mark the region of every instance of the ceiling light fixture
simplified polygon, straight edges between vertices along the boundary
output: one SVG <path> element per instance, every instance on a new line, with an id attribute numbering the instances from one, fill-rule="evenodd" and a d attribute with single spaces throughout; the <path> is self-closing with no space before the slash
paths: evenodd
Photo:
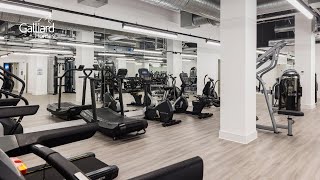
<path id="1" fill-rule="evenodd" d="M 0 58 L 4 58 L 8 57 L 8 54 L 4 54 L 6 55 L 1 55 Z"/>
<path id="2" fill-rule="evenodd" d="M 138 49 L 134 49 L 134 52 L 140 52 L 154 54 L 162 54 L 162 51 L 156 51 L 150 50 Z"/>
<path id="3" fill-rule="evenodd" d="M 42 49 L 32 48 L 31 51 L 40 52 L 50 53 L 65 54 L 73 54 L 73 52 L 71 51 L 63 50 L 49 49 Z"/>
<path id="4" fill-rule="evenodd" d="M 133 58 L 117 58 L 117 60 L 121 60 L 130 61 L 135 61 L 135 59 Z"/>
<path id="5" fill-rule="evenodd" d="M 127 55 L 123 54 L 109 53 L 98 53 L 98 56 L 107 56 L 120 57 L 124 57 Z"/>
<path id="6" fill-rule="evenodd" d="M 221 46 L 220 42 L 213 40 L 208 39 L 207 41 L 206 39 L 206 43 L 211 45 L 220 46 Z"/>
<path id="7" fill-rule="evenodd" d="M 102 45 L 87 44 L 79 43 L 63 42 L 57 42 L 57 45 L 72 46 L 78 47 L 82 47 L 97 48 L 106 48 Z"/>
<path id="8" fill-rule="evenodd" d="M 4 40 L 5 39 L 4 36 L 0 36 L 0 40 Z"/>
<path id="9" fill-rule="evenodd" d="M 14 52 L 13 55 L 21 55 L 34 56 L 50 56 L 47 54 L 43 54 L 29 53 L 18 52 Z"/>
<path id="10" fill-rule="evenodd" d="M 174 39 L 175 39 L 179 36 L 175 33 L 174 33 L 166 31 L 161 30 L 157 30 L 150 28 L 143 27 L 134 25 L 123 24 L 123 29 L 131 31 L 138 32 L 143 34 L 147 34 L 163 37 Z"/>
<path id="11" fill-rule="evenodd" d="M 300 2 L 300 0 L 287 0 L 288 2 L 303 14 L 309 19 L 313 19 L 313 14 L 301 3 L 305 3 L 304 2 Z"/>
<path id="12" fill-rule="evenodd" d="M 9 2 L 5 1 L 0 1 L 0 11 L 3 12 L 11 13 L 15 14 L 24 15 L 34 16 L 44 18 L 51 18 L 52 14 L 52 11 L 48 9 L 38 8 L 40 7 L 31 6 L 26 4 Z"/>
<path id="13" fill-rule="evenodd" d="M 163 63 L 163 61 L 157 60 L 148 60 L 148 62 L 155 63 Z"/>
<path id="14" fill-rule="evenodd" d="M 197 58 L 197 55 L 195 54 L 183 54 L 182 52 L 181 56 L 184 57 L 188 57 Z"/>
<path id="15" fill-rule="evenodd" d="M 194 60 L 186 59 L 182 59 L 182 61 L 186 62 L 190 62 Z"/>
<path id="16" fill-rule="evenodd" d="M 161 60 L 166 58 L 163 57 L 158 57 L 148 56 L 144 56 L 144 59 L 154 59 Z"/>

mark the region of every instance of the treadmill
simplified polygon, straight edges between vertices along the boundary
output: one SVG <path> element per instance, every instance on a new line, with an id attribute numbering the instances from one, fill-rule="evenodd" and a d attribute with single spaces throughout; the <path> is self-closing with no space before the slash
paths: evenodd
<path id="1" fill-rule="evenodd" d="M 116 77 L 117 77 L 119 88 L 118 87 L 119 95 L 119 99 L 121 110 L 121 114 L 118 113 L 106 107 L 97 108 L 96 105 L 95 93 L 94 93 L 96 81 L 101 81 L 101 79 L 92 78 L 88 77 L 90 79 L 91 95 L 92 105 L 92 109 L 88 109 L 81 112 L 80 116 L 87 122 L 94 122 L 98 121 L 99 127 L 99 131 L 107 136 L 111 137 L 115 140 L 122 137 L 135 133 L 134 135 L 140 135 L 145 134 L 146 130 L 144 130 L 148 127 L 148 123 L 146 120 L 138 119 L 131 118 L 124 116 L 124 112 L 122 92 L 122 85 L 123 79 L 127 73 L 127 69 L 119 69 Z M 104 70 L 99 69 L 102 71 Z"/>
<path id="2" fill-rule="evenodd" d="M 94 153 L 87 153 L 67 159 L 57 152 L 49 148 L 90 138 L 94 135 L 98 128 L 97 123 L 92 123 L 91 124 L 45 131 L 0 137 L 0 166 L 1 172 L 7 172 L 5 173 L 0 173 L 0 179 L 15 179 L 38 180 L 53 180 L 76 179 L 85 179 L 79 177 L 87 177 L 91 179 L 98 180 L 102 179 L 111 180 L 117 177 L 119 169 L 116 165 L 108 165 L 96 158 Z M 14 157 L 23 155 L 32 153 L 40 157 L 48 163 L 34 167 L 28 168 L 25 167 L 21 160 L 17 159 L 9 159 L 9 157 Z M 68 172 L 77 172 L 72 175 Z"/>
<path id="3" fill-rule="evenodd" d="M 58 103 L 48 104 L 47 109 L 51 114 L 56 116 L 62 119 L 67 120 L 72 120 L 81 119 L 81 117 L 79 116 L 82 110 L 91 109 L 91 105 L 85 105 L 83 100 L 81 105 L 78 105 L 71 102 L 61 102 L 62 90 L 62 81 L 63 79 L 69 72 L 74 71 L 81 71 L 84 69 L 84 65 L 81 65 L 77 68 L 79 69 L 70 69 L 65 72 L 62 76 L 58 77 L 55 77 L 59 79 L 59 86 Z M 84 82 L 84 87 L 86 83 L 87 82 Z M 83 93 L 85 94 L 85 90 Z M 82 97 L 85 98 L 85 96 Z"/>

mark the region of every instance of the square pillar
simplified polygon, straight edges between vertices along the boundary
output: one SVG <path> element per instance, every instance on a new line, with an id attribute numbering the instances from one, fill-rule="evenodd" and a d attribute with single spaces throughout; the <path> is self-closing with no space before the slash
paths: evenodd
<path id="1" fill-rule="evenodd" d="M 313 27 L 312 25 L 314 20 L 310 20 L 300 13 L 295 16 L 295 67 L 298 71 L 300 75 L 301 79 L 301 85 L 303 89 L 302 91 L 301 106 L 304 109 L 311 109 L 315 108 L 315 36 L 313 32 Z"/>
<path id="2" fill-rule="evenodd" d="M 179 76 L 182 71 L 182 59 L 181 55 L 182 49 L 182 43 L 181 41 L 171 40 L 167 40 L 167 73 L 169 74 L 173 74 L 174 77 L 178 77 L 176 79 L 176 86 L 179 87 L 181 86 L 181 81 Z M 170 80 L 169 82 L 171 82 Z"/>
<path id="3" fill-rule="evenodd" d="M 256 86 L 256 64 L 257 30 L 256 20 L 257 12 L 257 0 L 223 0 L 221 3 L 221 24 L 220 28 L 221 40 L 221 92 L 220 127 L 219 138 L 245 144 L 249 143 L 257 138 L 256 123 L 256 94 L 255 90 Z"/>
<path id="4" fill-rule="evenodd" d="M 79 65 L 84 65 L 86 69 L 87 68 L 91 68 L 93 67 L 94 59 L 94 48 L 90 47 L 76 47 L 76 66 L 79 67 Z M 83 78 L 79 78 L 79 76 L 83 76 L 83 72 L 81 71 L 77 71 L 76 74 L 76 102 L 80 103 L 82 100 L 83 82 Z M 81 32 L 77 32 L 76 38 L 78 42 L 79 41 L 85 42 L 94 43 L 94 32 L 79 31 Z M 90 85 L 89 81 L 87 81 L 86 102 L 90 103 L 90 93 Z"/>

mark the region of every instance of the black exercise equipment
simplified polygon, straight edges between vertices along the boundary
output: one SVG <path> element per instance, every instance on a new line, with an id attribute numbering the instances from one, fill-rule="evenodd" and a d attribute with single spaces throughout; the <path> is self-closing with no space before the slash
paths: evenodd
<path id="1" fill-rule="evenodd" d="M 96 106 L 95 89 L 95 85 L 97 81 L 101 81 L 101 79 L 92 78 L 88 77 L 90 80 L 91 93 L 92 109 L 85 110 L 80 113 L 81 117 L 88 122 L 98 122 L 99 126 L 99 131 L 107 136 L 111 137 L 115 140 L 122 137 L 126 136 L 135 132 L 135 135 L 140 135 L 146 133 L 145 129 L 149 126 L 148 125 L 147 121 L 143 120 L 125 117 L 124 114 L 123 109 L 122 88 L 119 88 L 119 100 L 121 108 L 121 114 L 119 114 L 110 109 L 106 107 L 97 108 Z M 122 87 L 122 82 L 121 78 L 118 78 L 118 83 L 119 87 Z"/>
<path id="2" fill-rule="evenodd" d="M 125 110 L 121 109 L 120 101 L 118 101 L 114 98 L 114 94 L 113 94 L 107 90 L 107 91 L 104 96 L 103 107 L 105 107 L 109 108 L 114 111 L 118 113 L 123 111 Z M 123 81 L 123 80 L 126 76 L 128 71 L 126 70 L 128 69 L 119 69 L 117 73 L 117 74 L 112 76 L 110 81 L 113 82 L 113 89 L 118 89 L 119 92 L 119 88 L 123 88 L 118 85 L 118 79 L 121 81 Z M 121 82 L 121 86 L 123 83 Z M 116 83 L 117 85 L 115 85 Z M 108 87 L 107 89 L 109 89 Z"/>
<path id="3" fill-rule="evenodd" d="M 131 179 L 129 180 L 202 180 L 203 178 L 203 160 L 199 157 L 195 157 L 190 159 L 168 166 L 160 169 Z"/>
<path id="4" fill-rule="evenodd" d="M 126 105 L 130 106 L 144 106 L 144 103 L 142 97 L 144 97 L 140 94 L 139 94 L 142 90 L 143 89 L 141 81 L 139 77 L 126 77 L 127 81 L 125 85 L 126 88 L 128 93 L 133 96 L 134 100 L 134 101 L 129 104 Z"/>
<path id="5" fill-rule="evenodd" d="M 216 91 L 216 86 L 219 81 L 220 80 L 215 81 L 215 80 L 209 77 L 207 76 L 209 75 L 205 75 L 204 80 L 204 85 L 205 85 L 203 89 L 203 95 L 211 100 L 209 106 L 213 106 L 212 105 L 216 107 L 220 107 L 220 97 L 219 97 L 217 92 Z M 208 81 L 206 81 L 206 78 L 208 78 Z"/>
<path id="6" fill-rule="evenodd" d="M 6 106 L 0 107 L 0 125 L 1 125 L 3 129 L 1 133 L 1 128 L 0 130 L 0 136 L 6 135 L 21 134 L 23 133 L 23 128 L 21 124 L 23 117 L 32 115 L 36 114 L 40 106 L 36 105 L 28 105 L 24 106 Z M 18 119 L 14 119 L 14 117 L 19 117 Z"/>
<path id="7" fill-rule="evenodd" d="M 202 119 L 207 118 L 213 116 L 213 114 L 211 113 L 202 113 L 203 108 L 209 103 L 212 101 L 206 97 L 199 96 L 195 96 L 197 97 L 197 100 L 192 101 L 193 109 L 192 111 L 187 111 L 188 106 L 188 101 L 186 97 L 184 97 L 185 88 L 186 86 L 185 77 L 187 77 L 187 74 L 185 73 L 181 73 L 180 76 L 180 78 L 182 82 L 181 87 L 181 91 L 178 98 L 174 103 L 175 112 L 178 113 L 184 113 L 193 115 L 197 115 L 199 119 Z M 173 87 L 175 87 L 175 80 L 173 80 L 172 85 L 173 83 Z"/>
<path id="8" fill-rule="evenodd" d="M 141 79 L 143 83 L 144 91 L 144 102 L 146 102 L 146 106 L 144 110 L 145 112 L 145 119 L 150 120 L 156 120 L 162 122 L 163 127 L 174 125 L 181 123 L 181 120 L 173 120 L 174 109 L 173 108 L 169 100 L 166 99 L 158 104 L 153 104 L 150 102 L 155 101 L 152 98 L 150 90 L 150 85 L 151 77 L 149 72 L 148 69 L 144 68 L 140 68 L 138 71 Z"/>
<path id="9" fill-rule="evenodd" d="M 279 110 L 290 110 L 299 111 L 301 110 L 301 106 L 302 88 L 300 82 L 300 76 L 298 72 L 293 69 L 289 69 L 285 71 L 282 75 L 273 86 L 273 98 L 274 98 L 273 102 L 273 106 L 278 107 Z"/>
<path id="10" fill-rule="evenodd" d="M 91 179 L 114 179 L 118 174 L 118 168 L 115 166 L 110 166 L 95 158 L 94 154 L 90 153 L 80 156 L 75 157 L 69 160 L 65 158 L 58 153 L 49 148 L 65 144 L 90 138 L 94 135 L 98 128 L 96 123 L 66 128 L 32 133 L 8 136 L 0 138 L 0 167 L 1 171 L 0 176 L 0 180 L 17 179 L 26 179 L 39 180 L 43 179 L 54 180 L 66 179 L 70 180 Z M 20 173 L 8 156 L 19 156 L 30 153 L 33 153 L 45 160 L 48 164 L 38 166 L 31 168 L 29 172 L 24 176 Z"/>
<path id="11" fill-rule="evenodd" d="M 62 81 L 65 76 L 71 71 L 82 71 L 84 68 L 83 64 L 78 67 L 78 69 L 70 69 L 66 71 L 65 72 L 62 76 L 56 78 L 60 79 L 59 80 L 59 88 L 58 103 L 48 104 L 47 109 L 51 114 L 56 116 L 62 119 L 66 120 L 70 120 L 81 119 L 81 117 L 79 116 L 82 110 L 86 110 L 91 108 L 91 105 L 84 105 L 86 104 L 78 105 L 71 102 L 61 102 L 62 90 Z M 86 84 L 86 82 L 83 83 Z M 85 92 L 86 91 L 82 92 L 85 93 Z"/>

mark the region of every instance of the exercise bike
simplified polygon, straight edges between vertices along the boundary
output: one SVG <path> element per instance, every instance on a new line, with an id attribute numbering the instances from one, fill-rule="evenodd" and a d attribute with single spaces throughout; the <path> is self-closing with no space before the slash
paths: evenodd
<path id="1" fill-rule="evenodd" d="M 207 118 L 213 116 L 213 114 L 211 113 L 202 113 L 203 108 L 210 102 L 210 99 L 209 99 L 205 97 L 200 97 L 202 96 L 197 97 L 197 100 L 192 101 L 193 109 L 192 111 L 187 111 L 188 106 L 188 101 L 186 97 L 184 95 L 186 84 L 187 83 L 183 80 L 185 75 L 187 75 L 186 73 L 182 73 L 181 72 L 180 77 L 182 81 L 181 89 L 177 99 L 174 101 L 173 106 L 175 110 L 175 113 L 184 113 L 193 115 L 197 115 L 199 119 L 202 119 Z M 172 79 L 172 86 L 173 92 L 177 92 L 174 90 L 176 87 L 176 77 L 173 77 L 171 74 L 170 78 Z M 167 88 L 168 90 L 171 88 Z"/>
<path id="2" fill-rule="evenodd" d="M 142 68 L 138 70 L 140 78 L 141 78 L 144 89 L 144 102 L 146 107 L 144 109 L 145 119 L 150 120 L 156 120 L 162 122 L 163 127 L 175 125 L 181 123 L 181 120 L 173 120 L 174 109 L 173 108 L 169 100 L 167 100 L 163 101 L 158 104 L 156 100 L 152 97 L 150 87 L 151 77 L 149 72 L 148 69 Z"/>

